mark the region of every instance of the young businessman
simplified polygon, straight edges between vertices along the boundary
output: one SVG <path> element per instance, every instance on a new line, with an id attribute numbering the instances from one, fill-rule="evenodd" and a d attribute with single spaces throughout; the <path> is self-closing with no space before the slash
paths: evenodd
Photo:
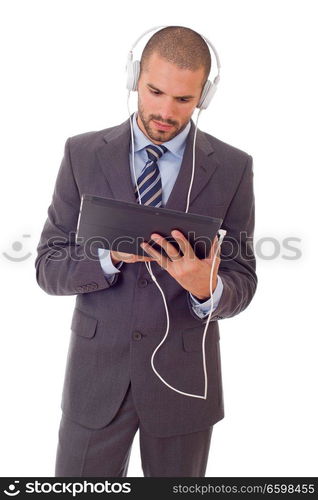
<path id="1" fill-rule="evenodd" d="M 55 476 L 126 476 L 134 434 L 139 429 L 142 466 L 145 476 L 205 476 L 213 425 L 224 417 L 218 320 L 234 316 L 244 310 L 251 301 L 257 286 L 253 248 L 254 206 L 252 156 L 198 129 L 196 147 L 196 169 L 191 192 L 189 212 L 222 218 L 227 234 L 215 266 L 212 284 L 214 304 L 205 342 L 208 390 L 206 399 L 189 397 L 172 390 L 159 379 L 152 369 L 150 360 L 166 329 L 166 317 L 162 298 L 144 263 L 151 260 L 153 273 L 164 291 L 170 314 L 169 336 L 157 353 L 156 367 L 168 383 L 186 393 L 201 394 L 204 384 L 202 365 L 202 336 L 211 305 L 209 282 L 212 260 L 216 250 L 215 239 L 207 259 L 197 259 L 186 237 L 178 231 L 172 234 L 178 243 L 178 250 L 156 232 L 151 236 L 167 253 L 167 257 L 146 244 L 144 248 L 149 258 L 100 249 L 95 259 L 86 254 L 84 247 L 76 245 L 74 241 L 82 194 L 86 193 L 164 208 L 185 211 L 191 175 L 194 125 L 191 119 L 210 71 L 211 59 L 208 46 L 200 35 L 187 27 L 167 27 L 155 33 L 146 45 L 141 58 L 141 71 L 138 83 L 138 110 L 132 117 L 134 137 L 134 159 L 139 198 L 132 165 L 132 152 L 129 120 L 109 129 L 77 135 L 66 140 L 64 157 L 57 178 L 52 200 L 39 244 L 35 263 L 37 282 L 48 294 L 76 296 L 62 399 L 62 412 L 56 461 Z"/>

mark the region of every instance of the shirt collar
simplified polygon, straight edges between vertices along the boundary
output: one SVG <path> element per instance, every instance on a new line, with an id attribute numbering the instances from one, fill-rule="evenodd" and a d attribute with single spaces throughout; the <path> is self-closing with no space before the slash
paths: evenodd
<path id="1" fill-rule="evenodd" d="M 190 120 L 187 125 L 179 134 L 169 141 L 163 143 L 171 153 L 179 157 L 182 157 L 184 150 L 187 137 L 190 130 L 191 125 Z M 146 137 L 139 127 L 137 123 L 137 112 L 135 112 L 133 118 L 134 145 L 135 152 L 140 151 L 152 142 Z"/>

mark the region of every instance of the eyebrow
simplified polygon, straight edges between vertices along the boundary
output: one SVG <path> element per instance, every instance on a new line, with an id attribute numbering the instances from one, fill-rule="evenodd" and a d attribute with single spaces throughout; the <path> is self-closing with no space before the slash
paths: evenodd
<path id="1" fill-rule="evenodd" d="M 147 83 L 147 86 L 153 90 L 157 91 L 161 93 L 165 93 L 163 92 L 150 83 Z M 188 99 L 196 97 L 192 95 L 186 95 L 184 96 L 175 96 L 175 98 L 180 99 L 180 98 L 184 99 Z"/>

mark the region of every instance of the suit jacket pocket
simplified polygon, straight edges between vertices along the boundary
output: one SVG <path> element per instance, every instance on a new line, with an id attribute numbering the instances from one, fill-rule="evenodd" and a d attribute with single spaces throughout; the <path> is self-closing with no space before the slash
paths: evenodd
<path id="1" fill-rule="evenodd" d="M 202 351 L 202 342 L 205 325 L 203 323 L 202 326 L 188 329 L 184 330 L 182 334 L 183 347 L 185 351 L 189 352 L 198 351 Z M 218 341 L 220 339 L 218 327 L 217 325 L 211 324 L 208 328 L 206 335 L 206 337 L 211 334 L 213 339 Z M 207 344 L 207 337 L 206 342 Z"/>
<path id="2" fill-rule="evenodd" d="M 79 309 L 75 308 L 72 319 L 71 328 L 77 335 L 88 338 L 93 338 L 96 332 L 98 320 L 95 318 L 85 313 Z"/>

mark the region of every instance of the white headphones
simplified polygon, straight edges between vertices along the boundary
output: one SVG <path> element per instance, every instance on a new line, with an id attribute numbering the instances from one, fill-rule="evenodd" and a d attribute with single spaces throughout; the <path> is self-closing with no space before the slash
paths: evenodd
<path id="1" fill-rule="evenodd" d="M 130 91 L 137 91 L 137 86 L 139 78 L 140 72 L 140 60 L 133 60 L 133 50 L 139 41 L 147 34 L 160 28 L 164 28 L 169 26 L 157 26 L 146 31 L 135 41 L 130 50 L 128 54 L 126 69 L 127 73 L 127 89 Z M 202 109 L 206 109 L 210 103 L 217 89 L 217 86 L 220 79 L 220 66 L 221 68 L 219 57 L 216 50 L 210 41 L 206 38 L 201 35 L 200 36 L 204 39 L 206 43 L 212 50 L 215 56 L 218 70 L 218 72 L 213 81 L 213 83 L 209 80 L 207 80 L 203 89 L 197 108 Z"/>

